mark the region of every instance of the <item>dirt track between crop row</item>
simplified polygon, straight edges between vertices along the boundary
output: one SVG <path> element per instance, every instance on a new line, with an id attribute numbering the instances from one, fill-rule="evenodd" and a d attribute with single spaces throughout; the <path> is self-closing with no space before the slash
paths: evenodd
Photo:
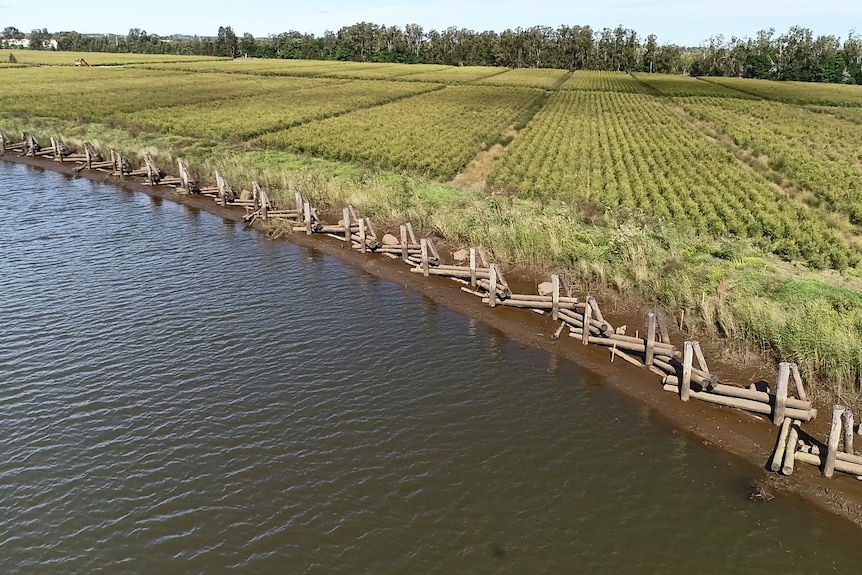
<path id="1" fill-rule="evenodd" d="M 412 273 L 403 262 L 375 254 L 362 254 L 345 248 L 342 242 L 328 237 L 291 234 L 286 240 L 333 257 L 373 275 L 419 292 L 440 305 L 481 321 L 522 345 L 540 349 L 575 363 L 594 374 L 609 386 L 649 407 L 655 418 L 684 433 L 695 447 L 711 450 L 718 460 L 733 466 L 747 478 L 750 486 L 757 485 L 777 495 L 799 497 L 862 528 L 862 481 L 839 473 L 831 479 L 822 478 L 818 469 L 798 463 L 795 472 L 790 478 L 767 472 L 765 468 L 775 444 L 777 431 L 766 418 L 697 401 L 682 402 L 672 393 L 663 392 L 658 377 L 620 361 L 610 363 L 607 349 L 582 345 L 571 338 L 551 339 L 558 326 L 547 316 L 509 308 L 490 308 L 473 295 L 464 292 L 451 280 Z M 85 171 L 78 176 L 137 191 L 202 210 L 231 221 L 242 221 L 244 209 L 221 206 L 208 197 L 181 194 L 173 188 L 144 186 L 139 181 L 121 180 L 103 172 Z M 631 333 L 644 323 L 646 307 L 643 303 L 629 302 L 602 292 L 599 300 L 606 318 L 614 325 L 628 324 Z M 770 367 L 738 369 L 730 358 L 710 360 L 710 367 L 725 380 L 745 385 L 761 379 L 770 379 L 774 370 Z M 72 164 L 6 154 L 5 160 L 74 175 Z M 806 431 L 825 442 L 832 405 L 818 405 L 819 419 L 805 426 Z M 535 285 L 528 274 L 514 274 L 508 278 L 513 287 Z M 685 336 L 677 332 L 670 335 L 678 347 Z M 445 260 L 455 246 L 442 246 L 441 255 Z M 264 223 L 256 222 L 254 227 L 262 233 L 269 232 Z M 108 205 L 102 217 L 107 217 L 111 210 Z M 836 529 L 843 522 L 836 517 Z"/>

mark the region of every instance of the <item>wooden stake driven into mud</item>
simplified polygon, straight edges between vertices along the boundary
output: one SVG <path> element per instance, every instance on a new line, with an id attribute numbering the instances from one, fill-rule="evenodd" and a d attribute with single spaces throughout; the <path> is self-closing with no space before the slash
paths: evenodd
<path id="1" fill-rule="evenodd" d="M 690 388 L 692 373 L 693 347 L 691 340 L 684 343 L 684 348 L 682 374 L 682 380 L 679 387 L 680 398 L 684 401 L 688 401 L 690 394 Z"/>
<path id="2" fill-rule="evenodd" d="M 358 218 L 359 233 L 360 253 L 367 253 L 367 240 L 366 231 L 365 218 Z"/>
<path id="3" fill-rule="evenodd" d="M 582 342 L 585 346 L 589 344 L 590 329 L 592 312 L 592 306 L 586 305 L 584 308 L 582 336 Z M 588 300 L 591 296 L 587 295 Z"/>
<path id="4" fill-rule="evenodd" d="M 496 264 L 491 264 L 489 268 L 489 304 L 492 308 L 496 306 L 497 300 L 497 291 L 498 269 Z"/>
<path id="5" fill-rule="evenodd" d="M 470 282 L 471 288 L 475 289 L 477 285 L 477 252 L 476 248 L 471 247 L 469 251 Z"/>
<path id="6" fill-rule="evenodd" d="M 311 205 L 308 201 L 304 201 L 302 207 L 303 219 L 307 235 L 312 235 L 313 232 L 312 221 Z M 360 226 L 360 234 L 364 235 L 362 223 L 362 220 L 359 220 Z M 364 252 L 364 248 L 362 251 Z"/>
<path id="7" fill-rule="evenodd" d="M 790 364 L 785 362 L 779 363 L 779 369 L 776 388 L 775 405 L 773 416 L 773 424 L 777 426 L 782 424 L 785 418 L 786 414 L 788 395 L 788 389 L 790 374 Z"/>
<path id="8" fill-rule="evenodd" d="M 799 369 L 797 363 L 791 363 L 790 366 L 791 373 L 794 379 L 796 389 L 797 397 L 803 400 L 807 400 L 807 395 L 804 389 L 803 383 Z"/>
<path id="9" fill-rule="evenodd" d="M 656 340 L 656 334 L 657 322 L 655 313 L 648 313 L 648 330 L 646 342 L 645 365 L 650 366 L 653 364 L 654 356 L 655 352 L 654 352 Z"/>
<path id="10" fill-rule="evenodd" d="M 833 415 L 827 445 L 827 453 L 823 473 L 824 477 L 831 477 L 834 473 L 838 451 L 839 444 L 841 439 L 842 423 L 841 419 L 846 407 L 838 405 L 833 406 Z"/>
<path id="11" fill-rule="evenodd" d="M 846 454 L 854 455 L 854 436 L 853 432 L 854 418 L 853 412 L 847 409 L 842 413 L 843 433 L 844 437 L 843 449 Z"/>
<path id="12" fill-rule="evenodd" d="M 560 280 L 559 275 L 555 274 L 551 276 L 552 284 L 552 320 L 557 321 L 559 317 L 560 289 Z"/>

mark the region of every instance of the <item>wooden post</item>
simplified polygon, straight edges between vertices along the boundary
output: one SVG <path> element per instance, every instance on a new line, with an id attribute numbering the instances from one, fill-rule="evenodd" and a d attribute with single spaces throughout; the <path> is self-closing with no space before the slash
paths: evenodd
<path id="1" fill-rule="evenodd" d="M 692 342 L 695 357 L 698 362 L 700 369 L 709 375 L 709 369 L 700 345 L 698 341 Z"/>
<path id="2" fill-rule="evenodd" d="M 477 253 L 476 249 L 471 247 L 469 253 L 470 261 L 469 259 L 470 271 L 470 284 L 473 289 L 477 288 L 476 287 L 477 279 L 477 267 L 476 263 Z"/>
<path id="3" fill-rule="evenodd" d="M 657 322 L 655 313 L 648 313 L 648 330 L 646 343 L 645 360 L 645 365 L 649 366 L 653 364 Z"/>
<path id="4" fill-rule="evenodd" d="M 559 316 L 559 308 L 560 286 L 560 280 L 559 275 L 555 274 L 551 276 L 552 284 L 552 320 L 557 321 Z"/>
<path id="5" fill-rule="evenodd" d="M 667 319 L 665 313 L 660 310 L 657 314 L 657 320 L 660 336 L 660 341 L 666 344 L 670 344 L 671 342 L 667 326 Z"/>
<path id="6" fill-rule="evenodd" d="M 85 161 L 86 169 L 91 170 L 92 168 L 92 157 L 89 146 L 85 146 Z"/>
<path id="7" fill-rule="evenodd" d="M 796 420 L 791 420 L 790 431 L 787 440 L 784 456 L 783 465 L 781 470 L 782 474 L 787 476 L 792 474 L 794 469 L 795 457 L 797 447 L 799 426 L 802 423 Z"/>
<path id="8" fill-rule="evenodd" d="M 782 424 L 786 415 L 786 409 L 790 371 L 790 364 L 785 362 L 779 363 L 779 370 L 776 390 L 775 405 L 773 413 L 773 424 L 778 426 Z"/>
<path id="9" fill-rule="evenodd" d="M 412 245 L 419 243 L 416 238 L 413 228 L 412 224 L 409 222 L 407 222 L 406 225 L 409 238 Z"/>
<path id="10" fill-rule="evenodd" d="M 4 133 L 0 133 L 0 155 L 5 155 L 5 154 L 7 150 L 7 143 L 6 138 Z"/>
<path id="11" fill-rule="evenodd" d="M 489 304 L 492 308 L 496 306 L 497 300 L 497 268 L 496 264 L 491 264 L 489 267 Z"/>
<path id="12" fill-rule="evenodd" d="M 303 205 L 304 223 L 305 221 L 306 231 L 307 235 L 312 235 L 313 231 L 312 227 L 311 208 L 310 203 L 306 201 Z"/>
<path id="13" fill-rule="evenodd" d="M 366 253 L 367 249 L 366 239 L 366 235 L 365 218 L 360 218 L 356 221 L 358 221 L 359 229 L 360 249 L 361 253 Z"/>
<path id="14" fill-rule="evenodd" d="M 407 261 L 409 254 L 409 246 L 408 242 L 407 229 L 406 225 L 402 224 L 400 227 L 400 236 L 402 255 L 402 260 Z"/>
<path id="15" fill-rule="evenodd" d="M 682 379 L 680 383 L 680 398 L 684 401 L 688 401 L 690 394 L 690 385 L 692 372 L 693 350 L 693 346 L 691 341 L 685 341 L 684 346 Z"/>
<path id="16" fill-rule="evenodd" d="M 771 461 L 769 467 L 771 471 L 775 472 L 780 469 L 786 450 L 786 444 L 791 423 L 791 418 L 785 418 L 780 430 L 776 447 Z"/>
<path id="17" fill-rule="evenodd" d="M 823 472 L 824 477 L 832 477 L 834 472 L 838 448 L 841 437 L 841 429 L 842 425 L 841 421 L 842 415 L 845 410 L 844 406 L 836 405 L 833 408 L 833 415 L 828 439 L 827 448 L 828 449 Z"/>
<path id="18" fill-rule="evenodd" d="M 298 214 L 302 214 L 303 212 L 304 203 L 301 192 L 295 192 L 295 198 L 296 210 Z"/>
<path id="19" fill-rule="evenodd" d="M 807 395 L 804 389 L 803 383 L 799 369 L 797 363 L 791 363 L 790 366 L 796 387 L 797 397 L 802 400 L 807 400 Z"/>
<path id="20" fill-rule="evenodd" d="M 345 241 L 348 248 L 352 247 L 351 246 L 351 221 L 349 209 L 345 206 L 342 210 L 342 221 L 344 228 Z"/>
<path id="21" fill-rule="evenodd" d="M 429 277 L 429 261 L 428 246 L 428 242 L 426 238 L 422 238 L 420 241 L 421 255 L 422 267 L 424 277 Z"/>
<path id="22" fill-rule="evenodd" d="M 582 336 L 582 342 L 585 346 L 589 344 L 590 324 L 592 312 L 592 306 L 586 305 L 584 309 Z M 588 300 L 590 296 L 588 294 L 587 298 Z"/>
<path id="23" fill-rule="evenodd" d="M 257 182 L 253 182 L 253 186 L 256 191 L 260 201 L 260 216 L 265 222 L 268 218 L 268 211 L 270 206 L 270 202 L 267 194 L 265 190 L 260 187 Z"/>
<path id="24" fill-rule="evenodd" d="M 854 453 L 854 444 L 853 433 L 854 417 L 852 412 L 848 409 L 842 413 L 843 432 L 844 440 L 843 449 L 845 453 L 853 455 Z"/>

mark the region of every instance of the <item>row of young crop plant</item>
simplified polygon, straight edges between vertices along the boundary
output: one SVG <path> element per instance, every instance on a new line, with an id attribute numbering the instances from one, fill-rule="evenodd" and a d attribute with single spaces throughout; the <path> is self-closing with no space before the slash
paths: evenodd
<path id="1" fill-rule="evenodd" d="M 175 134 L 225 140 L 244 140 L 269 132 L 283 130 L 302 123 L 370 106 L 384 104 L 401 98 L 443 88 L 438 84 L 372 81 L 344 81 L 322 85 L 311 85 L 303 89 L 282 90 L 238 98 L 223 99 L 189 105 L 142 110 L 126 116 L 123 121 L 136 125 L 144 125 L 156 131 Z"/>
<path id="2" fill-rule="evenodd" d="M 14 55 L 19 64 L 33 66 L 54 66 L 73 67 L 75 60 L 82 57 L 92 66 L 116 66 L 145 63 L 162 63 L 175 64 L 206 61 L 213 62 L 219 58 L 208 56 L 152 54 L 111 53 L 89 52 L 42 50 L 16 49 L 0 51 L 0 60 L 7 61 L 10 53 Z"/>
<path id="3" fill-rule="evenodd" d="M 521 68 L 507 71 L 501 74 L 495 75 L 482 79 L 476 81 L 477 84 L 487 84 L 505 86 L 518 86 L 531 87 L 543 89 L 551 89 L 555 87 L 569 76 L 569 72 L 564 70 L 550 69 Z"/>
<path id="4" fill-rule="evenodd" d="M 640 93 L 647 93 L 647 88 L 630 74 L 623 72 L 582 70 L 576 70 L 562 87 L 563 90 L 579 90 L 609 92 Z"/>
<path id="5" fill-rule="evenodd" d="M 650 90 L 658 95 L 675 97 L 694 96 L 706 96 L 751 99 L 755 96 L 695 77 L 666 74 L 634 73 L 633 77 L 644 84 Z"/>
<path id="6" fill-rule="evenodd" d="M 845 107 L 808 105 L 805 109 L 821 114 L 830 115 L 851 122 L 858 124 L 862 124 L 862 107 Z"/>
<path id="7" fill-rule="evenodd" d="M 556 93 L 510 147 L 491 175 L 494 182 L 545 200 L 561 200 L 581 206 L 591 201 L 606 205 L 640 209 L 656 217 L 711 237 L 737 236 L 747 239 L 789 260 L 803 260 L 814 266 L 842 268 L 859 260 L 855 251 L 840 239 L 810 209 L 794 201 L 754 171 L 742 166 L 731 153 L 719 147 L 652 96 L 623 93 L 563 91 Z"/>
<path id="8" fill-rule="evenodd" d="M 723 77 L 707 77 L 705 81 L 750 94 L 760 98 L 788 103 L 833 106 L 862 106 L 862 86 L 826 83 L 800 82 L 789 81 L 781 82 L 766 80 Z"/>
<path id="9" fill-rule="evenodd" d="M 78 120 L 125 120 L 127 115 L 140 110 L 234 99 L 250 95 L 271 96 L 294 90 L 337 83 L 337 80 L 296 78 L 287 78 L 207 73 L 197 73 L 128 69 L 85 68 L 81 69 L 52 67 L 6 70 L 3 74 L 4 81 L 0 87 L 0 108 L 8 112 L 21 112 L 29 115 Z"/>
<path id="10" fill-rule="evenodd" d="M 770 166 L 814 194 L 830 210 L 845 214 L 856 226 L 862 224 L 862 125 L 795 106 L 765 100 L 744 102 L 722 99 L 697 98 L 680 100 L 685 109 L 696 118 L 710 122 L 721 132 L 731 137 L 736 145 L 752 151 L 754 155 L 767 157 Z"/>
<path id="11" fill-rule="evenodd" d="M 480 151 L 490 146 L 518 116 L 523 113 L 540 92 L 532 89 L 483 86 L 447 86 L 442 89 L 387 104 L 301 125 L 290 129 L 263 135 L 256 141 L 262 146 L 328 158 L 420 172 L 437 178 L 448 179 L 453 177 Z"/>

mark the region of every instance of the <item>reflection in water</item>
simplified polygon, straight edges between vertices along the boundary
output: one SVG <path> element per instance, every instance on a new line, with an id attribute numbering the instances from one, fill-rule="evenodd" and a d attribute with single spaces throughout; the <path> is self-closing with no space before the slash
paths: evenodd
<path id="1" fill-rule="evenodd" d="M 599 378 L 560 358 L 518 345 L 497 332 L 391 284 L 345 268 L 339 261 L 285 242 L 275 242 L 196 210 L 18 166 L 0 164 L 3 181 L 40 201 L 41 210 L 27 210 L 18 197 L 0 196 L 0 226 L 5 245 L 0 267 L 7 289 L 0 306 L 5 328 L 0 333 L 0 433 L 4 439 L 0 470 L 0 573 L 78 572 L 181 573 L 750 573 L 846 571 L 859 565 L 858 532 L 788 498 L 753 504 L 742 487 L 751 476 L 651 420 L 649 409 L 614 394 Z M 92 226 L 93 212 L 114 214 Z"/>

